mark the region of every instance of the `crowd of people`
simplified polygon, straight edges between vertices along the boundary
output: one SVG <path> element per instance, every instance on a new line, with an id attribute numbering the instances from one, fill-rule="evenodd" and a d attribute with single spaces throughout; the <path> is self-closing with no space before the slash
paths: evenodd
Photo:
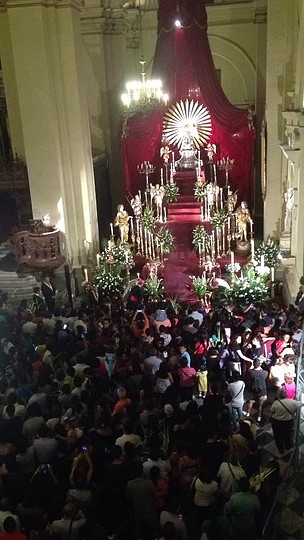
<path id="1" fill-rule="evenodd" d="M 296 400 L 295 373 L 300 350 L 302 318 L 294 308 L 284 309 L 275 302 L 242 308 L 231 306 L 214 309 L 207 313 L 198 305 L 181 305 L 176 313 L 167 299 L 157 303 L 143 301 L 141 288 L 135 285 L 124 305 L 81 306 L 77 311 L 67 307 L 54 307 L 54 293 L 46 304 L 40 290 L 36 287 L 32 303 L 23 301 L 15 312 L 8 307 L 6 295 L 2 295 L 0 308 L 0 540 L 46 539 L 75 540 L 112 537 L 130 540 L 196 540 L 255 539 L 259 537 L 280 481 L 280 469 L 275 460 L 265 464 L 256 436 L 257 427 L 263 427 L 266 403 L 270 404 L 270 419 L 278 452 L 282 455 L 293 447 L 293 414 L 302 404 Z M 257 481 L 261 468 L 267 466 L 270 473 L 262 483 Z"/>

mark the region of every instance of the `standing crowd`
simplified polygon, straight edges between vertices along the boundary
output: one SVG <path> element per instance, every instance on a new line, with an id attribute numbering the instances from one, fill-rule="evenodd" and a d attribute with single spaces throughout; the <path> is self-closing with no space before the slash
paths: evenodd
<path id="1" fill-rule="evenodd" d="M 48 280 L 45 299 L 36 287 L 32 302 L 22 302 L 16 312 L 7 307 L 5 293 L 0 299 L 0 540 L 48 539 L 71 540 L 112 537 L 129 540 L 196 540 L 254 539 L 259 538 L 281 479 L 277 461 L 265 462 L 256 435 L 257 428 L 263 428 L 267 408 L 278 453 L 284 455 L 293 447 L 294 416 L 302 404 L 296 400 L 295 374 L 300 351 L 302 318 L 294 308 L 286 310 L 273 301 L 266 305 L 252 305 L 243 310 L 230 306 L 206 312 L 198 306 L 182 305 L 176 314 L 169 301 L 144 303 L 139 285 L 133 288 L 125 305 L 115 307 L 107 305 L 83 306 L 77 311 L 68 308 L 56 309 Z M 262 483 L 257 480 L 262 469 L 268 469 L 268 476 Z"/>

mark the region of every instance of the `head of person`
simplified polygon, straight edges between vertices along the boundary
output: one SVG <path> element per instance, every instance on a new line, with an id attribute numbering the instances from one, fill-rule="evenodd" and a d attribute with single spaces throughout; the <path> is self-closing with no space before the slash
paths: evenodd
<path id="1" fill-rule="evenodd" d="M 176 528 L 174 524 L 172 522 L 168 521 L 168 522 L 164 524 L 162 531 L 164 540 L 175 540 L 177 536 Z"/>
<path id="2" fill-rule="evenodd" d="M 77 513 L 77 509 L 75 504 L 70 502 L 70 503 L 65 504 L 63 508 L 63 518 L 71 520 L 75 515 Z"/>
<path id="3" fill-rule="evenodd" d="M 239 487 L 239 491 L 244 493 L 249 492 L 250 487 L 250 483 L 248 478 L 247 477 L 243 477 L 239 479 L 238 483 Z"/>
<path id="4" fill-rule="evenodd" d="M 202 483 L 209 484 L 212 482 L 213 478 L 212 470 L 208 467 L 202 467 L 199 472 L 198 476 Z"/>
<path id="5" fill-rule="evenodd" d="M 254 359 L 253 364 L 254 369 L 257 369 L 261 367 L 261 363 L 259 359 Z"/>
<path id="6" fill-rule="evenodd" d="M 253 438 L 253 436 L 250 427 L 250 423 L 248 420 L 244 420 L 239 422 L 239 432 L 242 436 L 248 440 L 252 440 Z"/>
<path id="7" fill-rule="evenodd" d="M 185 343 L 181 343 L 179 346 L 179 350 L 180 354 L 184 354 L 187 350 L 187 347 Z"/>
<path id="8" fill-rule="evenodd" d="M 281 400 L 286 398 L 286 393 L 285 389 L 281 388 L 277 391 L 277 397 L 280 401 Z"/>
<path id="9" fill-rule="evenodd" d="M 15 520 L 12 516 L 7 516 L 9 517 L 6 517 L 3 523 L 3 527 L 5 532 L 8 534 L 12 534 L 12 533 L 16 532 L 17 528 L 17 524 Z"/>
<path id="10" fill-rule="evenodd" d="M 126 398 L 126 389 L 123 387 L 119 387 L 117 390 L 117 395 L 119 400 L 122 400 Z"/>
<path id="11" fill-rule="evenodd" d="M 150 348 L 149 352 L 149 356 L 153 357 L 157 355 L 157 350 L 153 347 L 151 348 Z"/>
<path id="12" fill-rule="evenodd" d="M 184 368 L 188 366 L 188 362 L 186 357 L 182 357 L 180 360 L 180 364 L 181 368 Z"/>
<path id="13" fill-rule="evenodd" d="M 292 374 L 288 372 L 286 372 L 284 376 L 285 385 L 286 384 L 292 384 L 294 382 L 294 378 Z"/>

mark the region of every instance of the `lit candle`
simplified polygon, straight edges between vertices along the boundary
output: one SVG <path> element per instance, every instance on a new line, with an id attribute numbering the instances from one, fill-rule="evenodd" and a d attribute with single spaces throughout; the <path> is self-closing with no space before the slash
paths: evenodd
<path id="1" fill-rule="evenodd" d="M 235 252 L 231 251 L 231 264 L 232 268 L 234 265 L 234 261 L 235 261 L 234 257 L 234 253 Z"/>
<path id="2" fill-rule="evenodd" d="M 113 227 L 113 223 L 110 223 L 110 230 L 111 236 L 114 236 Z"/>
<path id="3" fill-rule="evenodd" d="M 88 271 L 86 267 L 84 270 L 85 277 L 85 281 L 88 282 Z"/>

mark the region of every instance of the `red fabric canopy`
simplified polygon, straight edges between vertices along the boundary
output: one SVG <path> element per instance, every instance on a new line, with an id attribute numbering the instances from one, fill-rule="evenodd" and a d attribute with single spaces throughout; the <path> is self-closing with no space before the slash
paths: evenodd
<path id="1" fill-rule="evenodd" d="M 207 15 L 203 0 L 159 0 L 158 21 L 158 35 L 152 72 L 153 77 L 163 80 L 163 87 L 170 95 L 170 104 L 180 100 L 192 99 L 204 104 L 209 109 L 212 121 L 212 134 L 209 142 L 217 144 L 216 160 L 228 156 L 235 159 L 235 164 L 229 175 L 232 188 L 239 191 L 240 198 L 252 202 L 251 184 L 253 164 L 254 132 L 251 122 L 248 122 L 248 110 L 237 108 L 230 103 L 223 91 L 214 65 L 207 34 Z M 145 115 L 139 113 L 128 119 L 124 126 L 122 141 L 125 169 L 125 189 L 133 194 L 139 189 L 144 189 L 144 180 L 137 172 L 137 165 L 147 160 L 157 166 L 154 182 L 159 178 L 159 168 L 162 163 L 159 156 L 162 134 L 163 111 L 155 111 Z M 225 171 L 218 171 L 219 184 L 224 184 Z M 177 18 L 181 21 L 183 27 L 177 28 L 174 23 Z M 204 152 L 202 148 L 202 156 L 204 160 Z"/>

